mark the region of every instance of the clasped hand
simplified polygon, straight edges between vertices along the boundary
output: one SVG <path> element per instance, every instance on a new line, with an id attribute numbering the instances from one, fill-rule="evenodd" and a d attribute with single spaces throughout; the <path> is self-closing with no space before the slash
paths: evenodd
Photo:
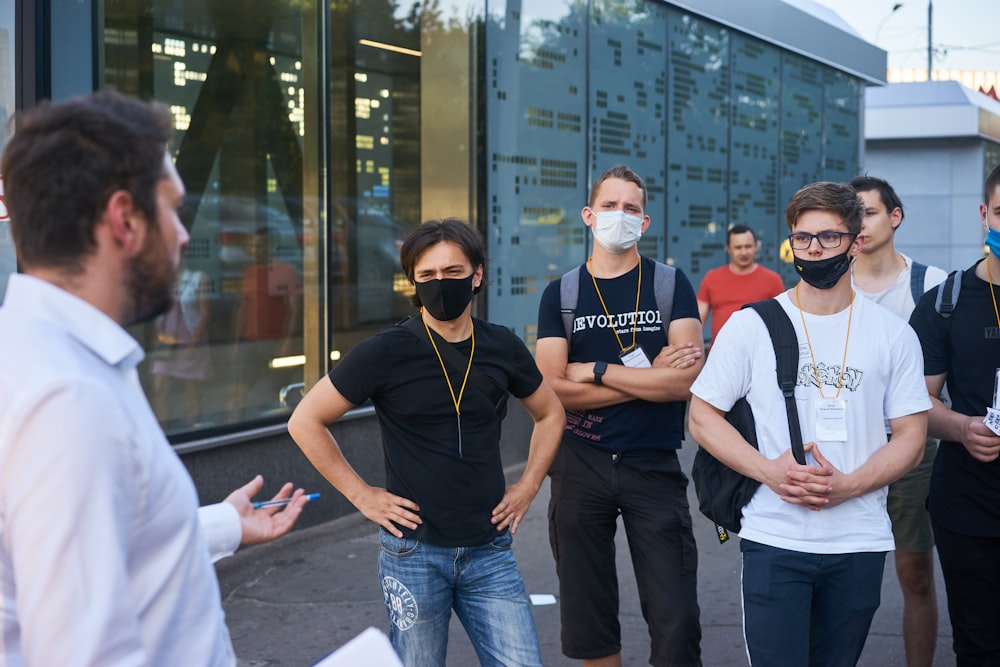
<path id="1" fill-rule="evenodd" d="M 851 497 L 845 475 L 831 464 L 823 455 L 816 443 L 811 442 L 804 445 L 804 451 L 813 455 L 817 465 L 801 465 L 796 462 L 790 449 L 785 451 L 780 457 L 771 461 L 766 483 L 783 501 L 802 506 L 814 511 L 833 507 L 842 503 Z"/>

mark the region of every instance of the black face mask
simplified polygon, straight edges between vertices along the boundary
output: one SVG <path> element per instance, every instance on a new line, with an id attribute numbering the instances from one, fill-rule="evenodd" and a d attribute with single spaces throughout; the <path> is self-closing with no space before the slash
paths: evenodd
<path id="1" fill-rule="evenodd" d="M 439 321 L 451 321 L 461 316 L 473 297 L 473 289 L 472 285 L 474 274 L 465 278 L 455 279 L 434 279 L 423 282 L 415 282 L 416 293 L 422 305 L 433 318 Z"/>
<path id="2" fill-rule="evenodd" d="M 794 266 L 800 277 L 808 284 L 818 289 L 829 289 L 836 285 L 841 278 L 849 269 L 851 260 L 849 256 L 849 250 L 839 255 L 820 260 L 807 260 L 794 257 Z"/>

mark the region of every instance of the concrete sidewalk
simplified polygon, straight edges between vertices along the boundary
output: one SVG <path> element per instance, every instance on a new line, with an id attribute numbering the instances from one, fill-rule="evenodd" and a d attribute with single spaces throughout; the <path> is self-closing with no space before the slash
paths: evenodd
<path id="1" fill-rule="evenodd" d="M 275 543 L 247 549 L 217 564 L 224 606 L 240 667 L 308 667 L 368 627 L 388 628 L 376 567 L 378 545 L 376 528 L 360 514 L 297 532 Z M 747 665 L 742 637 L 740 598 L 740 558 L 737 538 L 720 546 L 712 524 L 697 512 L 692 486 L 688 489 L 699 552 L 699 600 L 701 608 L 703 662 L 706 667 Z M 546 510 L 550 491 L 546 482 L 516 534 L 514 550 L 529 594 L 558 594 L 558 585 L 548 541 Z M 860 664 L 869 667 L 904 666 L 901 631 L 902 603 L 890 553 L 883 582 L 882 605 L 876 615 Z M 617 539 L 624 665 L 648 665 L 648 637 L 640 609 L 623 529 Z M 545 666 L 577 665 L 561 655 L 559 639 L 559 604 L 533 607 Z M 451 667 L 467 667 L 479 664 L 461 625 L 453 617 L 447 664 Z M 954 665 L 943 583 L 937 570 L 940 626 L 935 665 Z M 689 470 L 695 447 L 689 439 L 680 455 L 684 469 Z M 308 489 L 328 495 L 336 492 L 331 489 Z"/>

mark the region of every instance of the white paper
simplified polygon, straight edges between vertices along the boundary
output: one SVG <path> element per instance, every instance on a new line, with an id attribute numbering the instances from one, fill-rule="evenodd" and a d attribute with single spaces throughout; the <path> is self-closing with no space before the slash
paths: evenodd
<path id="1" fill-rule="evenodd" d="M 373 627 L 369 628 L 319 662 L 313 667 L 402 667 L 402 664 L 393 649 L 387 636 L 381 631 Z"/>
<path id="2" fill-rule="evenodd" d="M 991 431 L 997 435 L 1000 435 L 1000 410 L 987 407 L 987 414 L 984 418 L 984 423 Z"/>
<path id="3" fill-rule="evenodd" d="M 557 601 L 555 596 L 551 594 L 529 594 L 530 601 L 533 606 L 555 605 Z"/>

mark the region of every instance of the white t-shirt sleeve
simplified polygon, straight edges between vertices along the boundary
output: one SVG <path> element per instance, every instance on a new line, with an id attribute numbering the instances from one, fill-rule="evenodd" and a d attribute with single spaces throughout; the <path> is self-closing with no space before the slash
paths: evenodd
<path id="1" fill-rule="evenodd" d="M 749 390 L 752 366 L 751 359 L 751 350 L 759 341 L 760 330 L 764 329 L 763 322 L 755 311 L 748 310 L 738 310 L 733 314 L 720 331 L 712 346 L 704 367 L 691 387 L 692 393 L 716 408 L 728 412 L 736 401 L 747 394 Z M 769 338 L 766 345 L 771 346 Z"/>
<path id="2" fill-rule="evenodd" d="M 208 547 L 210 557 L 213 563 L 231 555 L 238 549 L 242 538 L 242 529 L 239 515 L 237 510 L 231 503 L 224 502 L 216 504 L 199 507 L 198 516 L 204 538 Z"/>
<path id="3" fill-rule="evenodd" d="M 942 269 L 934 266 L 928 266 L 925 275 L 923 288 L 925 292 L 935 287 L 944 281 L 947 277 L 948 273 Z"/>
<path id="4" fill-rule="evenodd" d="M 925 382 L 923 368 L 923 356 L 917 335 L 909 325 L 904 325 L 890 348 L 891 362 L 891 377 L 887 385 L 884 407 L 884 414 L 887 419 L 893 419 L 915 413 L 930 410 L 931 404 Z"/>

